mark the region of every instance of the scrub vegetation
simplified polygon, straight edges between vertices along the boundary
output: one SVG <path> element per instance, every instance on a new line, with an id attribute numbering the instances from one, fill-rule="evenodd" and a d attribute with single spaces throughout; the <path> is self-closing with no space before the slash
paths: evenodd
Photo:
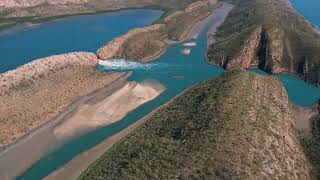
<path id="1" fill-rule="evenodd" d="M 313 127 L 311 136 L 305 137 L 302 138 L 302 144 L 304 148 L 304 150 L 308 159 L 309 160 L 313 167 L 312 172 L 316 178 L 317 179 L 319 179 L 320 177 L 320 115 L 317 116 L 312 119 L 312 125 Z"/>
<path id="2" fill-rule="evenodd" d="M 219 77 L 203 82 L 189 89 L 167 106 L 157 112 L 142 126 L 117 143 L 86 170 L 78 179 L 232 179 L 236 177 L 242 179 L 250 178 L 255 179 L 273 178 L 304 179 L 309 179 L 309 170 L 295 129 L 294 122 L 289 113 L 287 94 L 281 84 L 273 77 L 265 77 L 252 74 L 242 70 L 233 70 Z M 293 162 L 289 164 L 285 162 Z"/>

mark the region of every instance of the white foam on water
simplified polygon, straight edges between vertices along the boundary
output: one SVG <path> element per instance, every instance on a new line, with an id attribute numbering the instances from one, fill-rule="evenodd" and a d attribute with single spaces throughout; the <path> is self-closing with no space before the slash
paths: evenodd
<path id="1" fill-rule="evenodd" d="M 141 63 L 130 61 L 129 61 L 122 59 L 114 59 L 112 60 L 99 60 L 98 64 L 99 66 L 100 67 L 105 70 L 129 70 L 144 69 L 148 70 L 157 66 L 164 66 L 167 64 L 161 63 Z"/>

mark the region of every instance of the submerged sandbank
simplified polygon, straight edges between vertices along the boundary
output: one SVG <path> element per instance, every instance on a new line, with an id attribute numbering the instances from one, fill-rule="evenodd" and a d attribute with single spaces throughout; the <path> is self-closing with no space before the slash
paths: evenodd
<path id="1" fill-rule="evenodd" d="M 0 174 L 0 179 L 12 179 L 21 174 L 33 164 L 42 158 L 45 153 L 52 149 L 56 148 L 67 140 L 67 138 L 57 138 L 54 133 L 55 127 L 59 126 L 59 124 L 63 123 L 64 119 L 68 117 L 74 113 L 81 104 L 87 104 L 96 100 L 102 97 L 103 98 L 115 92 L 120 88 L 124 86 L 127 82 L 127 78 L 132 74 L 130 73 L 119 73 L 119 77 L 114 79 L 113 81 L 97 89 L 96 87 L 92 86 L 95 81 L 84 81 L 85 87 L 95 88 L 91 93 L 87 94 L 72 102 L 67 108 L 63 108 L 58 115 L 48 121 L 35 129 L 34 129 L 14 143 L 9 146 L 4 150 L 0 154 L 0 172 L 5 172 Z M 72 79 L 72 81 L 69 81 L 70 85 L 79 82 Z M 61 94 L 61 89 L 52 89 L 53 92 L 60 92 Z M 84 74 L 81 73 L 76 75 L 80 77 Z M 88 76 L 94 78 L 95 78 L 92 73 Z M 56 86 L 52 86 L 54 87 L 62 88 L 62 86 Z M 72 70 L 77 72 L 77 69 L 72 69 Z M 25 152 L 28 152 L 28 155 L 26 156 Z M 66 75 L 62 77 L 67 78 Z M 87 84 L 91 83 L 89 87 Z M 62 98 L 66 97 L 60 95 Z M 65 83 L 62 80 L 61 83 Z M 75 91 L 71 88 L 70 90 Z"/>
<path id="2" fill-rule="evenodd" d="M 150 81 L 146 81 L 141 83 L 133 82 L 129 82 L 121 88 L 106 98 L 97 100 L 97 102 L 90 102 L 79 105 L 76 111 L 71 116 L 66 118 L 63 122 L 54 129 L 54 134 L 59 138 L 67 137 L 76 135 L 78 131 L 82 133 L 98 127 L 99 127 L 113 123 L 122 119 L 127 113 L 136 108 L 142 104 L 151 100 L 155 98 L 165 89 L 160 83 Z"/>
<path id="3" fill-rule="evenodd" d="M 49 174 L 45 179 L 62 179 L 60 178 L 69 179 L 75 179 L 92 163 L 98 158 L 114 144 L 120 140 L 135 129 L 145 122 L 150 116 L 161 108 L 166 106 L 176 98 L 174 98 L 164 105 L 159 107 L 150 113 L 145 117 L 137 121 L 121 131 L 114 135 L 107 138 L 98 145 L 91 148 L 83 152 L 76 156 L 70 161 L 63 166 Z M 197 27 L 199 33 L 203 31 L 207 25 L 213 26 L 211 30 L 214 30 L 216 28 L 223 22 L 224 18 L 221 17 L 214 13 L 203 20 L 206 23 L 200 23 L 202 26 L 201 30 Z M 226 3 L 222 3 L 223 5 L 216 10 L 221 10 L 228 12 L 232 9 L 232 5 Z M 186 77 L 182 76 L 176 76 L 172 78 L 182 79 Z"/>

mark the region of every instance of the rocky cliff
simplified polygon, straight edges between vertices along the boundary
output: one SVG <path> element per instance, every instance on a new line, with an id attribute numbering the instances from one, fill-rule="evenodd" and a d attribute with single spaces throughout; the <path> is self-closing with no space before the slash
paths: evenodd
<path id="1" fill-rule="evenodd" d="M 309 171 L 306 159 L 299 142 L 295 124 L 290 112 L 288 97 L 284 88 L 276 78 L 256 75 L 240 70 L 233 70 L 218 77 L 199 84 L 186 91 L 171 103 L 154 114 L 145 125 L 139 128 L 115 145 L 86 170 L 79 179 L 95 179 L 99 178 L 114 179 L 126 179 L 130 178 L 137 179 L 145 178 L 150 179 L 261 179 L 310 179 Z"/>
<path id="2" fill-rule="evenodd" d="M 315 84 L 319 84 L 320 76 L 320 34 L 301 16 L 294 12 L 286 0 L 271 0 L 267 1 L 259 0 L 233 0 L 235 7 L 220 29 L 216 34 L 216 43 L 209 46 L 209 49 L 207 54 L 209 62 L 219 64 L 227 69 L 237 66 L 245 68 L 252 66 L 256 66 L 269 73 L 274 74 L 285 72 L 297 74 L 304 78 L 305 80 Z"/>

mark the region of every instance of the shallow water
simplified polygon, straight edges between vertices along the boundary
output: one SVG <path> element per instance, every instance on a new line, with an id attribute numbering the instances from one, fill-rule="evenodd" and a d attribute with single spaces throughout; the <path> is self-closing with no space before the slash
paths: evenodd
<path id="1" fill-rule="evenodd" d="M 145 64 L 130 62 L 123 60 L 115 60 L 107 62 L 102 62 L 97 65 L 97 69 L 104 71 L 133 71 L 133 75 L 128 79 L 140 82 L 146 79 L 154 79 L 158 81 L 166 87 L 166 91 L 154 100 L 144 104 L 130 113 L 120 121 L 80 136 L 71 140 L 64 144 L 50 149 L 38 162 L 33 165 L 17 179 L 40 179 L 63 165 L 80 153 L 98 144 L 105 139 L 120 131 L 124 128 L 143 117 L 154 109 L 165 103 L 188 87 L 194 84 L 220 74 L 225 71 L 219 67 L 214 65 L 208 65 L 205 61 L 204 57 L 206 45 L 206 32 L 209 28 L 208 25 L 200 35 L 197 40 L 191 39 L 181 43 L 172 45 L 167 49 L 166 53 L 156 60 Z M 4 62 L 8 64 L 5 68 L 1 67 L 0 72 L 17 67 L 31 59 L 48 55 L 78 50 L 94 51 L 107 40 L 122 34 L 133 26 L 141 26 L 150 24 L 150 19 L 146 23 L 145 18 L 150 10 L 133 10 L 133 12 L 138 11 L 144 15 L 133 16 L 130 11 L 121 11 L 111 15 L 96 15 L 71 17 L 67 18 L 62 21 L 58 20 L 32 27 L 25 32 L 18 28 L 6 35 L 0 36 L 0 51 L 9 50 L 5 45 L 1 47 L 2 39 L 10 45 L 16 45 L 23 49 L 14 51 L 22 53 L 12 54 L 8 53 L 1 57 L 0 63 Z M 307 84 L 299 79 L 286 75 L 280 75 L 279 78 L 288 90 L 290 100 L 299 105 L 311 105 L 317 98 L 320 93 L 320 89 Z M 210 24 L 218 25 L 227 13 L 222 10 L 217 10 L 213 20 Z M 187 42 L 197 42 L 196 46 L 190 47 L 191 53 L 187 56 L 182 54 L 183 44 Z M 41 40 L 41 38 L 50 38 L 41 42 L 46 43 L 52 41 L 52 47 L 43 47 L 33 42 L 31 47 L 23 48 L 35 40 Z M 60 30 L 59 34 L 69 40 L 61 39 L 55 40 L 56 36 L 47 35 Z M 78 35 L 72 31 L 73 26 L 77 30 L 81 29 L 83 35 Z M 17 59 L 17 62 L 1 61 L 6 56 L 10 59 Z M 161 11 L 150 16 L 154 18 L 161 16 Z M 126 18 L 132 19 L 132 24 Z M 60 34 L 63 32 L 69 32 L 69 34 Z M 12 44 L 7 38 L 12 38 Z M 122 19 L 125 23 L 120 23 Z M 19 43 L 24 43 L 21 47 Z M 24 41 L 19 41 L 21 40 L 28 39 Z M 52 29 L 49 27 L 56 27 Z"/>
<path id="2" fill-rule="evenodd" d="M 280 81 L 281 81 L 285 88 L 288 94 L 290 101 L 295 104 L 300 106 L 307 107 L 314 105 L 320 98 L 320 88 L 310 84 L 295 76 L 287 74 L 280 74 L 276 76 Z M 250 68 L 249 71 L 255 73 L 262 75 L 268 75 L 268 74 L 261 70 L 257 68 Z"/>

